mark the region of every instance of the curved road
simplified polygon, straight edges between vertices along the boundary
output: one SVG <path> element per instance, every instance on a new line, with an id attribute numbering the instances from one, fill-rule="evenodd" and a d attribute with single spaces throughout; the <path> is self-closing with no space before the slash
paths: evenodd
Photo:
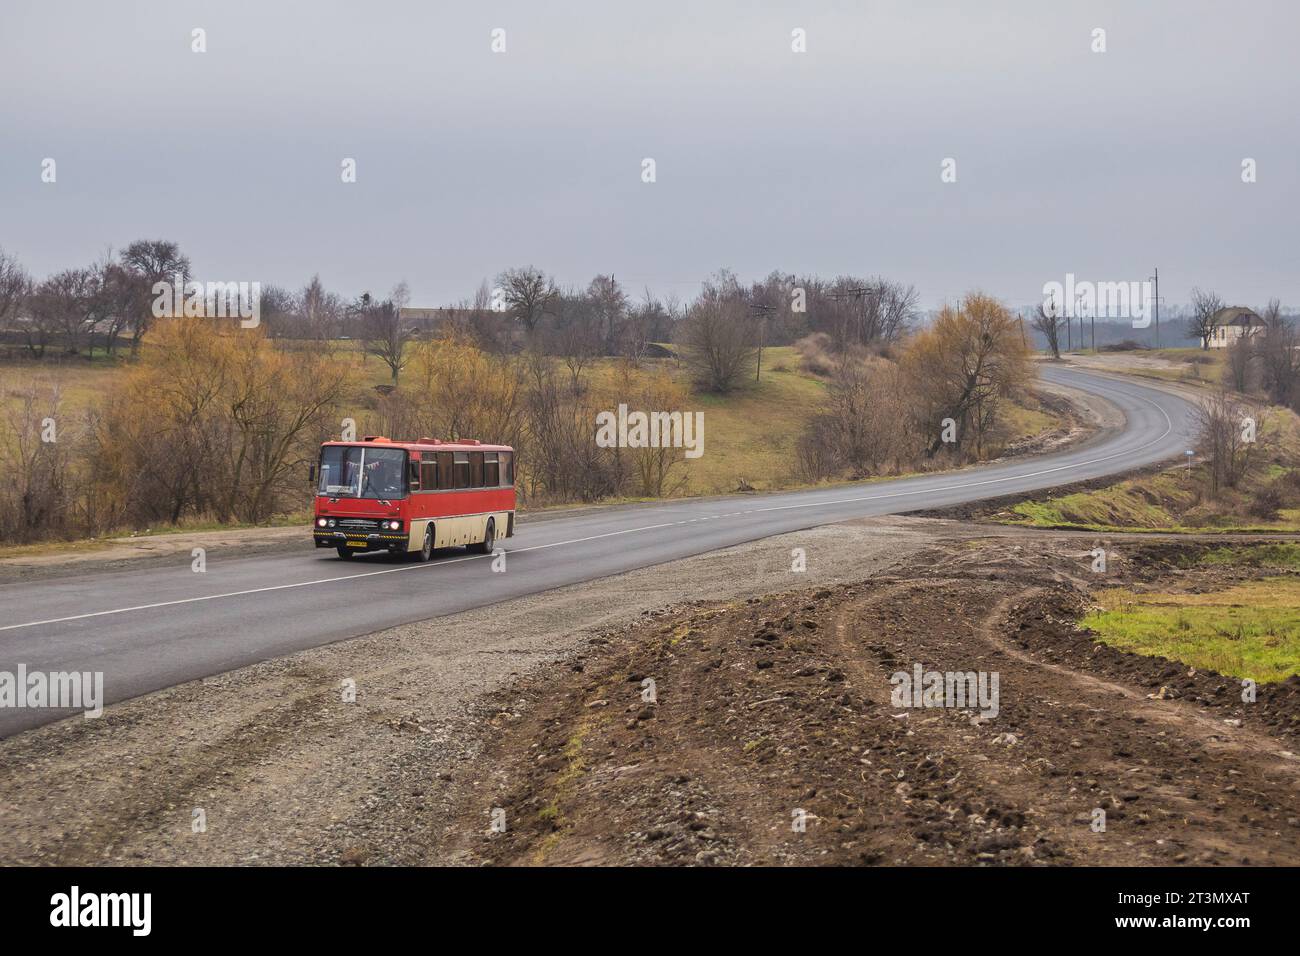
<path id="1" fill-rule="evenodd" d="M 0 586 L 0 671 L 95 671 L 102 671 L 107 703 L 342 639 L 693 555 L 773 535 L 854 518 L 949 506 L 1114 474 L 1177 457 L 1190 445 L 1192 405 L 1172 394 L 1132 381 L 1069 368 L 1043 367 L 1042 378 L 1103 396 L 1123 411 L 1128 425 L 1100 439 L 1054 454 L 926 476 L 763 496 L 679 501 L 593 511 L 534 522 L 524 521 L 509 542 L 507 572 L 493 573 L 489 557 L 455 552 L 427 564 L 395 563 L 382 555 L 343 563 L 327 550 L 249 557 L 213 556 L 202 574 L 192 572 L 187 554 L 177 557 L 177 566 L 99 572 Z M 0 708 L 0 737 L 65 716 L 67 711 Z"/>

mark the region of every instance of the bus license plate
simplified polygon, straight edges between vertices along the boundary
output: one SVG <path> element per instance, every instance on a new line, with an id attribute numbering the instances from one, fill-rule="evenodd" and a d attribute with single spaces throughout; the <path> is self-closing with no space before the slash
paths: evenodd
<path id="1" fill-rule="evenodd" d="M 366 542 L 352 541 L 347 542 L 348 547 L 359 548 L 363 548 L 367 546 Z"/>

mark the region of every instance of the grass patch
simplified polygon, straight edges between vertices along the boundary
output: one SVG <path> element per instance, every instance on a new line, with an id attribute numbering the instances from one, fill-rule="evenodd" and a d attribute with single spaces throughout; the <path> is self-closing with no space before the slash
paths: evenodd
<path id="1" fill-rule="evenodd" d="M 559 841 L 567 822 L 562 808 L 564 803 L 571 798 L 579 780 L 587 769 L 584 753 L 584 740 L 596 721 L 589 717 L 582 720 L 576 730 L 571 734 L 561 752 L 566 764 L 552 784 L 550 798 L 538 812 L 539 821 L 551 827 L 551 831 L 542 839 L 535 850 L 533 860 L 535 864 L 541 864 Z"/>
<path id="2" fill-rule="evenodd" d="M 996 520 L 1009 524 L 1100 532 L 1174 532 L 1183 533 L 1300 531 L 1300 482 L 1294 480 L 1300 468 L 1300 418 L 1287 409 L 1272 407 L 1267 412 L 1250 469 L 1235 489 L 1223 488 L 1211 498 L 1203 466 L 1173 466 L 1157 474 L 1128 479 L 1103 488 L 1019 503 Z M 1255 508 L 1264 492 L 1273 495 L 1272 511 Z"/>
<path id="3" fill-rule="evenodd" d="M 1214 549 L 1201 556 L 1197 563 L 1207 565 L 1296 570 L 1300 570 L 1300 543 L 1279 542 L 1237 547 L 1223 547 Z"/>
<path id="4" fill-rule="evenodd" d="M 34 387 L 41 393 L 51 390 L 58 390 L 64 414 L 81 413 L 95 406 L 118 378 L 124 365 L 109 361 L 93 362 L 75 358 L 51 359 L 40 362 L 6 363 L 0 366 L 0 379 L 4 382 L 0 393 L 0 412 L 19 409 L 27 392 Z"/>
<path id="5" fill-rule="evenodd" d="M 790 487 L 798 483 L 796 442 L 825 401 L 827 386 L 823 381 L 797 370 L 800 360 L 792 347 L 764 349 L 764 369 L 758 382 L 751 381 L 726 396 L 696 391 L 690 396 L 691 409 L 704 411 L 706 454 L 685 464 L 686 494 L 721 494 L 736 490 L 742 478 L 760 491 Z"/>
<path id="6" fill-rule="evenodd" d="M 1009 402 L 1002 405 L 1000 413 L 1004 423 L 1009 430 L 1009 441 L 1035 436 L 1054 428 L 1058 423 L 1056 418 L 1039 408 Z"/>
<path id="7" fill-rule="evenodd" d="M 1007 522 L 1040 527 L 1065 527 L 1089 530 L 1116 530 L 1120 529 L 1173 530 L 1179 523 L 1176 512 L 1193 504 L 1195 499 L 1195 489 L 1184 473 L 1166 472 L 1151 478 L 1130 480 L 1095 491 L 1081 492 L 1041 501 L 1022 502 L 1011 510 L 1017 517 Z"/>
<path id="8" fill-rule="evenodd" d="M 1202 594 L 1139 594 L 1126 589 L 1104 589 L 1093 596 L 1100 607 L 1084 617 L 1081 623 L 1098 634 L 1100 640 L 1118 649 L 1147 656 L 1159 656 L 1229 676 L 1252 679 L 1260 683 L 1280 681 L 1300 672 L 1300 580 L 1289 578 L 1268 578 L 1217 592 Z"/>

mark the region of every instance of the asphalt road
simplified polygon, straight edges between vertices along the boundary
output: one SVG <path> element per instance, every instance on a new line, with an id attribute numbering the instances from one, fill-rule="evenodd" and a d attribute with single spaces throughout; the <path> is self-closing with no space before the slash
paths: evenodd
<path id="1" fill-rule="evenodd" d="M 0 586 L 0 670 L 103 672 L 105 698 L 109 703 L 330 642 L 779 534 L 858 517 L 943 507 L 1105 476 L 1180 457 L 1191 444 L 1191 405 L 1180 397 L 1130 380 L 1056 367 L 1043 369 L 1043 378 L 1104 396 L 1125 414 L 1127 427 L 1067 451 L 928 476 L 763 496 L 681 501 L 587 511 L 581 514 L 520 523 L 516 536 L 502 543 L 508 552 L 505 573 L 493 572 L 491 558 L 452 550 L 429 564 L 399 563 L 383 554 L 344 563 L 327 549 L 258 556 L 209 555 L 205 573 L 192 572 L 189 555 L 178 555 L 175 566 L 95 572 Z M 0 707 L 0 737 L 65 716 L 68 711 Z"/>

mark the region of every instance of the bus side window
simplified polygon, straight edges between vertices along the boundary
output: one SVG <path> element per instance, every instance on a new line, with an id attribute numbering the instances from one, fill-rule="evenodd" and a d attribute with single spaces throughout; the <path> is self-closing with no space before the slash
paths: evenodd
<path id="1" fill-rule="evenodd" d="M 453 489 L 455 485 L 454 481 L 453 452 L 438 452 L 437 456 L 439 488 L 444 490 Z"/>
<path id="2" fill-rule="evenodd" d="M 420 462 L 411 458 L 408 465 L 408 475 L 409 491 L 414 492 L 420 491 L 421 485 Z"/>
<path id="3" fill-rule="evenodd" d="M 470 487 L 470 465 L 468 453 L 462 452 L 454 452 L 454 475 L 455 479 L 454 484 L 457 489 L 461 489 Z"/>
<path id="4" fill-rule="evenodd" d="M 484 481 L 483 483 L 485 487 L 498 487 L 500 484 L 500 476 L 498 454 L 497 452 L 486 452 L 484 455 Z"/>
<path id="5" fill-rule="evenodd" d="M 500 484 L 504 487 L 511 487 L 514 483 L 514 477 L 513 452 L 508 452 L 504 451 L 500 453 Z"/>
<path id="6" fill-rule="evenodd" d="M 469 457 L 470 469 L 469 486 L 477 488 L 484 486 L 484 452 L 470 452 Z"/>
<path id="7" fill-rule="evenodd" d="M 432 491 L 438 488 L 438 471 L 436 459 L 430 458 L 421 459 L 420 465 L 421 473 L 421 486 L 424 491 Z"/>

